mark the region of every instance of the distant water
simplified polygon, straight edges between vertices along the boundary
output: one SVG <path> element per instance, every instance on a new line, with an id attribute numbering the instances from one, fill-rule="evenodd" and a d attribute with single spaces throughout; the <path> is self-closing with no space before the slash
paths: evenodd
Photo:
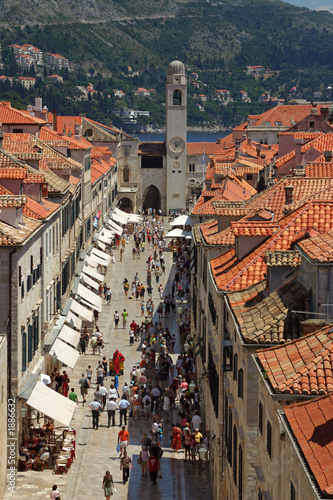
<path id="1" fill-rule="evenodd" d="M 191 132 L 187 134 L 187 142 L 216 142 L 217 139 L 225 137 L 231 133 L 228 131 L 222 131 L 218 132 Z M 136 137 L 141 141 L 147 142 L 152 141 L 163 141 L 165 137 L 165 133 L 153 133 L 155 134 L 149 133 L 151 134 L 132 134 Z"/>

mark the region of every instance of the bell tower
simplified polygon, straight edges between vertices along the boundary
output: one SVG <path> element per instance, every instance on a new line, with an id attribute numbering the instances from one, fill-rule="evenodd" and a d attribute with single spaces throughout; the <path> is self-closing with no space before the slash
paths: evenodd
<path id="1" fill-rule="evenodd" d="M 167 213 L 173 209 L 181 209 L 186 207 L 186 162 L 187 150 L 186 146 L 187 136 L 187 83 L 184 64 L 176 60 L 169 64 L 168 69 L 166 85 L 166 127 L 165 144 L 166 150 L 167 180 L 167 198 L 166 202 Z"/>

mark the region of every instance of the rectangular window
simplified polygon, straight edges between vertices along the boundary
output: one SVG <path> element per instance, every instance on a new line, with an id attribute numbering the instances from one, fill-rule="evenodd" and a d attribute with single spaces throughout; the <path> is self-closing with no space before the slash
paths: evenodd
<path id="1" fill-rule="evenodd" d="M 235 485 L 236 485 L 237 481 L 237 430 L 236 426 L 234 426 L 233 435 L 233 477 Z"/>
<path id="2" fill-rule="evenodd" d="M 26 334 L 24 331 L 22 334 L 22 371 L 23 373 L 26 369 L 27 361 L 26 357 L 27 355 L 27 347 L 26 342 L 27 344 Z"/>
<path id="3" fill-rule="evenodd" d="M 243 398 L 244 388 L 244 378 L 243 369 L 240 369 L 238 372 L 238 397 Z"/>
<path id="4" fill-rule="evenodd" d="M 30 259 L 30 274 L 33 274 L 33 267 L 34 263 L 33 260 L 33 256 L 31 256 Z"/>
<path id="5" fill-rule="evenodd" d="M 263 433 L 263 406 L 261 402 L 259 402 L 258 409 L 258 423 L 259 431 L 262 436 Z"/>
<path id="6" fill-rule="evenodd" d="M 272 454 L 272 429 L 271 425 L 269 421 L 267 421 L 267 428 L 266 445 L 267 451 L 270 458 L 271 458 Z"/>
<path id="7" fill-rule="evenodd" d="M 232 431 L 233 427 L 232 422 L 233 421 L 232 412 L 231 408 L 229 408 L 228 413 L 228 428 L 227 447 L 227 458 L 229 462 L 230 465 L 232 465 Z"/>
<path id="8" fill-rule="evenodd" d="M 21 289 L 21 299 L 24 299 L 25 292 L 24 285 L 24 280 L 22 280 Z"/>
<path id="9" fill-rule="evenodd" d="M 48 238 L 46 233 L 45 242 L 45 254 L 47 258 L 48 252 Z"/>
<path id="10" fill-rule="evenodd" d="M 45 309 L 45 317 L 47 323 L 49 320 L 49 302 L 48 291 L 46 292 Z"/>
<path id="11" fill-rule="evenodd" d="M 236 354 L 234 355 L 233 364 L 233 378 L 236 382 L 238 379 L 238 355 Z"/>
<path id="12" fill-rule="evenodd" d="M 22 282 L 22 277 L 21 266 L 19 266 L 18 278 L 19 284 L 18 282 L 18 286 L 21 286 Z"/>
<path id="13" fill-rule="evenodd" d="M 51 229 L 49 232 L 49 250 L 50 254 L 52 250 L 52 245 L 51 238 L 52 234 L 51 236 Z"/>
<path id="14" fill-rule="evenodd" d="M 33 345 L 32 338 L 32 326 L 30 325 L 28 325 L 28 363 L 32 361 L 32 349 Z"/>
<path id="15" fill-rule="evenodd" d="M 38 348 L 39 342 L 39 319 L 36 315 L 33 321 L 33 340 L 34 342 L 33 349 L 34 354 Z"/>
<path id="16" fill-rule="evenodd" d="M 29 275 L 27 278 L 27 292 L 29 292 L 32 287 L 32 275 Z"/>
<path id="17" fill-rule="evenodd" d="M 239 445 L 238 452 L 238 500 L 242 500 L 243 498 L 242 492 L 243 488 L 243 461 L 242 457 L 243 453 L 241 445 Z"/>

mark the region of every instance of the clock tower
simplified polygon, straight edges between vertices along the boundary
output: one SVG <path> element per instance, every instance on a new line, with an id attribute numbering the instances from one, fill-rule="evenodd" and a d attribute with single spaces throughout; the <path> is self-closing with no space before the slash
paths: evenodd
<path id="1" fill-rule="evenodd" d="M 187 152 L 186 148 L 187 134 L 187 83 L 184 64 L 176 60 L 169 64 L 166 85 L 166 134 L 165 138 L 167 175 L 167 198 L 166 202 L 168 214 L 171 209 L 181 209 L 186 207 L 186 160 Z"/>

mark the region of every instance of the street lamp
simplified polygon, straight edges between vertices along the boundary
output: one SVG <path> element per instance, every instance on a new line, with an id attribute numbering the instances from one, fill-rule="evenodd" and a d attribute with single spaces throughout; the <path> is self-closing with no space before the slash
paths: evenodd
<path id="1" fill-rule="evenodd" d="M 27 409 L 25 405 L 23 404 L 20 409 L 20 413 L 22 420 L 26 417 L 28 409 L 27 411 Z"/>
<path id="2" fill-rule="evenodd" d="M 57 358 L 58 359 L 56 354 L 55 351 L 54 351 L 51 356 L 52 363 L 54 364 L 57 362 Z"/>
<path id="3" fill-rule="evenodd" d="M 187 353 L 189 349 L 190 346 L 189 345 L 188 341 L 186 340 L 183 346 L 185 354 L 186 353 Z"/>
<path id="4" fill-rule="evenodd" d="M 207 457 L 207 451 L 205 447 L 202 442 L 198 450 L 199 459 L 200 458 L 201 460 L 205 460 Z"/>
<path id="5" fill-rule="evenodd" d="M 193 394 L 195 390 L 196 386 L 196 385 L 192 379 L 188 387 L 190 391 L 191 394 Z"/>
<path id="6" fill-rule="evenodd" d="M 70 318 L 69 325 L 69 327 L 73 329 L 74 327 L 74 323 L 73 318 Z"/>

